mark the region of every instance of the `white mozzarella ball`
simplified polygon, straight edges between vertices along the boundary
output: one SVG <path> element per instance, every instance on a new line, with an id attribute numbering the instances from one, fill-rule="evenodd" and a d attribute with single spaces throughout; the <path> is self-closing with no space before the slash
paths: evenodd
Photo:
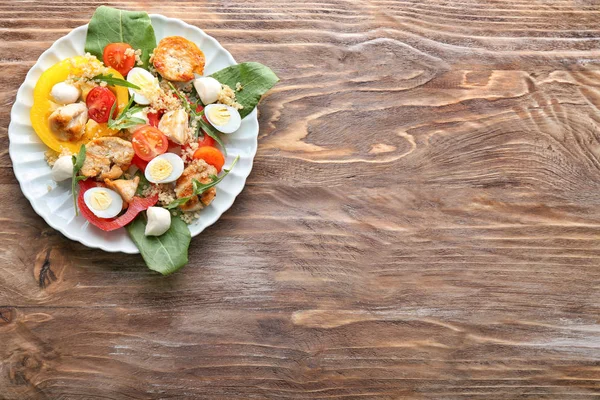
<path id="1" fill-rule="evenodd" d="M 147 210 L 147 224 L 145 230 L 145 236 L 159 236 L 163 234 L 170 228 L 171 222 L 171 213 L 167 209 L 160 207 L 149 207 Z"/>
<path id="2" fill-rule="evenodd" d="M 194 80 L 194 86 L 203 104 L 207 105 L 216 102 L 220 93 L 222 89 L 221 83 L 215 79 L 211 77 L 199 77 Z"/>
<path id="3" fill-rule="evenodd" d="M 73 164 L 71 156 L 62 156 L 57 159 L 52 168 L 51 176 L 54 181 L 58 182 L 63 181 L 67 179 L 72 178 L 73 172 Z"/>
<path id="4" fill-rule="evenodd" d="M 81 95 L 81 91 L 73 85 L 69 84 L 65 82 L 59 82 L 53 86 L 50 93 L 55 102 L 62 105 L 71 104 L 77 102 Z"/>

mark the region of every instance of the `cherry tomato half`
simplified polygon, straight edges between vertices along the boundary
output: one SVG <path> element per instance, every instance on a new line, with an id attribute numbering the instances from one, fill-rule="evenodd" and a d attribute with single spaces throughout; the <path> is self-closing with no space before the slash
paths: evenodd
<path id="1" fill-rule="evenodd" d="M 152 112 L 149 112 L 147 115 L 149 122 L 149 124 L 155 127 L 158 127 L 158 124 L 161 118 L 164 113 L 165 112 L 161 110 L 156 113 Z"/>
<path id="2" fill-rule="evenodd" d="M 129 55 L 126 54 L 127 49 L 132 49 L 132 46 L 126 43 L 111 43 L 104 48 L 103 55 L 103 60 L 105 65 L 113 68 L 124 76 L 135 66 L 135 57 L 133 54 Z"/>
<path id="3" fill-rule="evenodd" d="M 143 160 L 136 155 L 135 154 L 132 160 L 132 164 L 136 166 L 137 168 L 143 172 L 144 172 L 148 164 L 148 161 Z"/>
<path id="4" fill-rule="evenodd" d="M 98 123 L 108 123 L 110 111 L 116 100 L 115 96 L 107 87 L 94 87 L 88 94 L 86 100 L 86 105 L 88 109 L 88 113 L 89 117 Z M 117 111 L 115 107 L 113 118 L 116 117 Z"/>
<path id="5" fill-rule="evenodd" d="M 208 146 L 204 146 L 198 148 L 194 153 L 193 158 L 198 159 L 203 159 L 206 163 L 214 166 L 217 170 L 217 172 L 220 172 L 225 162 L 225 159 L 223 155 L 217 148 Z"/>
<path id="6" fill-rule="evenodd" d="M 216 147 L 215 146 L 216 141 L 211 137 L 209 136 L 204 132 L 203 133 L 203 138 L 199 140 L 198 145 L 199 143 L 199 147 L 208 146 Z"/>
<path id="7" fill-rule="evenodd" d="M 168 141 L 166 136 L 161 131 L 154 127 L 149 125 L 144 125 L 136 130 L 133 134 L 132 141 L 131 141 L 136 155 L 141 159 L 148 162 L 158 155 L 165 153 L 168 147 Z"/>

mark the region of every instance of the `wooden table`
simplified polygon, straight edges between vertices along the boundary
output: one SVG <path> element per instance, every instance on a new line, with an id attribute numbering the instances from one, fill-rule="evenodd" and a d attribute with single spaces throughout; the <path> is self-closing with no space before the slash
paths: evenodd
<path id="1" fill-rule="evenodd" d="M 600 70 L 600 5 L 597 1 L 345 0 L 311 1 L 118 1 L 111 5 L 163 14 L 197 25 L 219 40 L 240 61 L 256 60 L 271 66 L 283 80 L 261 104 L 259 148 L 247 186 L 232 208 L 213 226 L 192 242 L 189 267 L 167 278 L 147 270 L 139 256 L 110 254 L 67 240 L 36 215 L 18 187 L 7 151 L 9 114 L 17 89 L 41 52 L 73 28 L 87 22 L 100 1 L 4 1 L 0 1 L 0 184 L 1 227 L 0 268 L 0 399 L 431 399 L 588 399 L 600 395 Z"/>

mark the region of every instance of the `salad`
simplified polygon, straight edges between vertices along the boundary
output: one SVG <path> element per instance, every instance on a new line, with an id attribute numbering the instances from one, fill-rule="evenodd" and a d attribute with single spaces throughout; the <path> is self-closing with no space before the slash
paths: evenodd
<path id="1" fill-rule="evenodd" d="M 150 18 L 145 12 L 132 12 L 101 6 L 95 12 L 88 26 L 84 54 L 60 61 L 43 72 L 35 86 L 30 118 L 36 134 L 49 148 L 45 155 L 55 181 L 70 181 L 75 211 L 97 228 L 107 232 L 125 228 L 138 248 L 148 267 L 163 274 L 170 274 L 187 264 L 191 235 L 188 227 L 217 196 L 216 187 L 234 167 L 239 156 L 226 168 L 227 149 L 222 136 L 235 133 L 246 116 L 254 109 L 264 94 L 278 82 L 277 76 L 266 66 L 251 62 L 230 66 L 208 76 L 204 75 L 205 59 L 202 49 L 185 37 L 169 36 L 157 42 Z"/>

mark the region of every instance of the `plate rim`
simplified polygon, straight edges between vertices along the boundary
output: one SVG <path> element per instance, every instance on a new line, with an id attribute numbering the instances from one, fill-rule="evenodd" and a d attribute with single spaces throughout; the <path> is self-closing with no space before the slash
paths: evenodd
<path id="1" fill-rule="evenodd" d="M 35 213 L 43 219 L 49 226 L 69 239 L 80 243 L 89 248 L 95 248 L 112 253 L 139 254 L 139 250 L 130 238 L 128 238 L 134 245 L 135 251 L 129 251 L 108 246 L 104 240 L 98 243 L 92 243 L 86 239 L 84 235 L 76 235 L 68 232 L 67 225 L 62 226 L 42 213 L 30 193 L 24 190 L 24 186 L 21 168 L 14 160 L 16 156 L 11 136 L 15 136 L 16 124 L 15 120 L 17 104 L 27 104 L 26 100 L 33 97 L 33 92 L 28 96 L 25 85 L 31 79 L 31 75 L 38 65 L 41 59 L 53 50 L 57 42 L 76 35 L 80 31 L 87 30 L 89 23 L 74 28 L 65 35 L 55 40 L 52 45 L 42 52 L 27 73 L 17 92 L 10 114 L 10 122 L 7 130 L 9 141 L 9 155 L 14 175 L 17 180 L 21 192 L 29 202 Z M 247 179 L 252 171 L 255 157 L 258 149 L 258 136 L 260 127 L 258 121 L 257 106 L 245 117 L 255 121 L 256 133 L 253 137 L 253 146 L 249 153 L 249 165 L 246 173 L 238 176 L 243 180 L 239 191 L 233 191 L 230 204 L 226 204 L 220 213 L 210 220 L 205 220 L 202 228 L 196 233 L 189 232 L 193 238 L 199 235 L 206 229 L 218 221 L 233 205 L 240 194 L 245 188 Z M 238 64 L 228 50 L 220 44 L 218 40 L 208 34 L 198 27 L 177 18 L 167 17 L 160 14 L 149 14 L 150 20 L 156 19 L 161 20 L 165 23 L 175 23 L 185 28 L 197 31 L 224 52 L 231 66 Z M 31 110 L 31 106 L 27 106 L 27 110 Z M 86 220 L 84 224 L 90 224 Z"/>

